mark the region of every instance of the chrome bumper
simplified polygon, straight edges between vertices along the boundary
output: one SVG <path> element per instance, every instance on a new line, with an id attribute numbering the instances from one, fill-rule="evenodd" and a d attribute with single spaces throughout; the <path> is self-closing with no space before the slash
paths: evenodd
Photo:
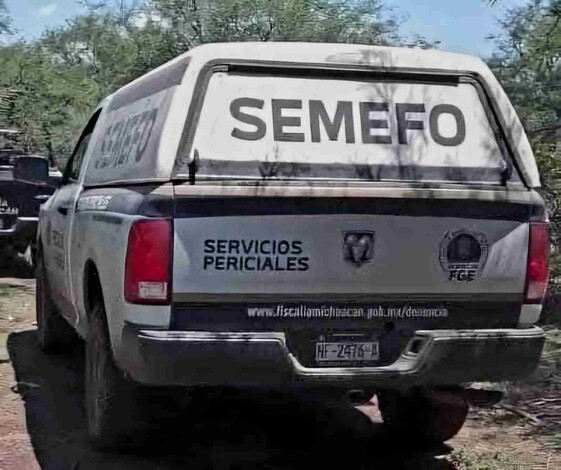
<path id="1" fill-rule="evenodd" d="M 199 385 L 265 387 L 281 388 L 295 386 L 327 386 L 387 388 L 406 388 L 417 385 L 452 385 L 477 381 L 498 381 L 519 379 L 531 373 L 538 365 L 545 339 L 543 330 L 537 327 L 522 329 L 456 330 L 418 330 L 399 358 L 393 364 L 377 367 L 346 367 L 312 368 L 303 366 L 287 348 L 285 334 L 278 332 L 227 332 L 167 331 L 136 329 L 128 324 L 124 329 L 121 343 L 114 352 L 119 366 L 136 380 L 146 384 L 195 386 Z"/>

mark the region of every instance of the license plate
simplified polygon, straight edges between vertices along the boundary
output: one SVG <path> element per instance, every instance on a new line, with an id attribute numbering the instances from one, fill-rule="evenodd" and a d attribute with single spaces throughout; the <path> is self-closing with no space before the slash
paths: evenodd
<path id="1" fill-rule="evenodd" d="M 356 342 L 337 342 L 335 343 L 325 342 L 316 343 L 316 362 L 348 362 L 371 361 L 379 360 L 379 342 L 360 343 Z"/>

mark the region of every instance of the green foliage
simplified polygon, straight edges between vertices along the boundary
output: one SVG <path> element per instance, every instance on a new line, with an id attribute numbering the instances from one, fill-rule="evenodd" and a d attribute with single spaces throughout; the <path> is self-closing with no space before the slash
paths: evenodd
<path id="1" fill-rule="evenodd" d="M 502 23 L 502 34 L 495 36 L 497 48 L 489 63 L 508 94 L 524 124 L 532 145 L 540 171 L 545 198 L 548 204 L 549 215 L 552 226 L 551 236 L 555 249 L 551 257 L 552 277 L 556 282 L 552 283 L 551 292 L 556 294 L 561 288 L 561 251 L 561 149 L 561 0 L 531 0 L 526 6 L 510 10 Z"/>
<path id="2" fill-rule="evenodd" d="M 84 122 L 98 95 L 85 70 L 76 67 L 72 68 L 62 66 L 56 62 L 50 54 L 39 45 L 28 46 L 21 43 L 0 49 L 0 67 L 3 72 L 0 78 L 0 87 L 9 90 L 2 101 L 0 121 L 5 125 L 21 129 L 23 133 L 25 147 L 46 154 L 55 162 L 60 155 L 67 155 L 75 138 L 77 122 Z"/>
<path id="3" fill-rule="evenodd" d="M 517 111 L 525 122 L 528 132 L 532 138 L 540 138 L 561 126 L 561 69 L 559 65 L 561 50 L 561 0 L 546 1 L 542 0 L 532 0 L 527 6 L 512 10 L 502 22 L 503 34 L 497 37 L 497 52 L 489 62 L 516 106 Z"/>
<path id="4" fill-rule="evenodd" d="M 327 1 L 320 0 L 194 0 L 187 2 L 179 0 L 153 0 L 151 4 L 164 20 L 168 22 L 180 43 L 186 48 L 207 42 L 248 40 L 263 41 L 276 40 L 291 41 L 344 42 L 348 43 L 383 44 L 394 42 L 397 38 L 396 32 L 397 24 L 392 20 L 380 21 L 383 10 L 378 0 Z"/>
<path id="5" fill-rule="evenodd" d="M 331 0 L 149 0 L 141 10 L 126 10 L 122 8 L 93 8 L 89 15 L 77 17 L 62 27 L 48 31 L 37 41 L 31 44 L 20 43 L 0 48 L 0 91 L 0 124 L 18 127 L 24 131 L 24 146 L 47 155 L 54 161 L 64 162 L 72 151 L 73 145 L 90 112 L 97 102 L 123 85 L 197 45 L 210 42 L 253 40 L 257 41 L 280 40 L 303 40 L 389 44 L 398 40 L 396 21 L 382 19 L 383 10 L 378 0 L 335 1 Z"/>

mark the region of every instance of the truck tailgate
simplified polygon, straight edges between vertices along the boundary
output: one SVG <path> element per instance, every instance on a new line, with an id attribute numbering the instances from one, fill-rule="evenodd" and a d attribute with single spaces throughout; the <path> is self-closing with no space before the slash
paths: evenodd
<path id="1" fill-rule="evenodd" d="M 440 210 L 438 201 L 432 201 L 434 215 L 409 213 L 405 204 L 400 215 L 379 214 L 376 201 L 369 201 L 373 213 L 336 213 L 346 208 L 322 214 L 288 214 L 273 203 L 262 201 L 261 213 L 269 206 L 271 214 L 243 215 L 227 213 L 237 205 L 225 200 L 219 214 L 175 218 L 175 240 L 173 274 L 174 300 L 197 300 L 197 294 L 236 295 L 274 294 L 322 297 L 326 299 L 338 297 L 348 301 L 362 297 L 397 295 L 471 297 L 483 294 L 503 295 L 510 294 L 520 299 L 524 288 L 528 239 L 528 224 L 520 220 L 499 220 L 484 212 L 464 217 Z M 457 247 L 459 237 L 465 247 Z M 323 204 L 328 206 L 334 202 L 325 200 Z M 464 249 L 467 253 L 456 253 Z"/>

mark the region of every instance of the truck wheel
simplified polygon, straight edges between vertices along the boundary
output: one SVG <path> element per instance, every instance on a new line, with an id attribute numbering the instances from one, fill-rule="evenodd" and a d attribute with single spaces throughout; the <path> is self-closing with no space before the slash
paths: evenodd
<path id="1" fill-rule="evenodd" d="M 139 400 L 140 386 L 126 377 L 116 365 L 113 358 L 110 341 L 105 319 L 105 310 L 102 298 L 94 301 L 92 310 L 89 314 L 89 324 L 86 348 L 85 383 L 85 398 L 89 436 L 92 444 L 100 450 L 109 450 L 136 444 L 143 427 L 140 414 L 140 405 Z"/>
<path id="2" fill-rule="evenodd" d="M 76 340 L 76 334 L 71 326 L 58 312 L 52 299 L 47 277 L 42 256 L 40 254 L 37 259 L 36 282 L 36 318 L 38 330 L 38 345 L 44 352 L 63 352 L 69 350 Z"/>
<path id="3" fill-rule="evenodd" d="M 378 403 L 385 427 L 388 433 L 415 445 L 436 445 L 441 444 L 456 435 L 462 427 L 467 417 L 469 409 L 467 401 L 459 396 L 454 396 L 450 399 L 441 401 L 433 400 L 426 394 L 418 392 L 403 393 L 396 391 L 389 390 L 378 393 Z"/>

